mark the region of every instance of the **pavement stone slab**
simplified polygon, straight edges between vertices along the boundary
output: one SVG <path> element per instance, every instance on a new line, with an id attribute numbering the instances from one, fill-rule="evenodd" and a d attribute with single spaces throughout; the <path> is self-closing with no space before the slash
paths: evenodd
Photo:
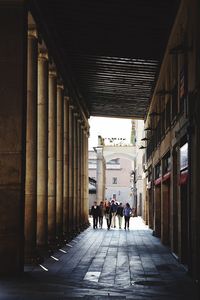
<path id="1" fill-rule="evenodd" d="M 130 230 L 120 230 L 115 228 L 108 230 L 104 227 L 101 229 L 93 229 L 92 226 L 86 230 L 49 258 L 45 260 L 42 266 L 26 266 L 24 276 L 8 278 L 0 278 L 0 299 L 4 300 L 27 299 L 33 300 L 38 299 L 44 300 L 59 299 L 100 299 L 131 299 L 144 300 L 148 299 L 163 300 L 187 300 L 185 299 L 197 300 L 198 298 L 195 284 L 192 281 L 187 275 L 184 267 L 173 257 L 168 248 L 161 244 L 160 240 L 152 235 L 152 231 L 143 223 L 142 219 L 138 217 L 131 220 Z"/>

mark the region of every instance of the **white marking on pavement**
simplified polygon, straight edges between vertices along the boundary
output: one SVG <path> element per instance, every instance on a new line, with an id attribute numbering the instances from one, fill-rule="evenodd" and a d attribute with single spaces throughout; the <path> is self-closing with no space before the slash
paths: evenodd
<path id="1" fill-rule="evenodd" d="M 64 253 L 67 253 L 65 250 L 61 249 L 58 250 Z"/>
<path id="2" fill-rule="evenodd" d="M 59 259 L 53 256 L 51 256 L 51 258 L 57 261 L 59 261 Z"/>
<path id="3" fill-rule="evenodd" d="M 43 270 L 47 271 L 49 270 L 42 265 L 40 263 L 39 265 Z"/>

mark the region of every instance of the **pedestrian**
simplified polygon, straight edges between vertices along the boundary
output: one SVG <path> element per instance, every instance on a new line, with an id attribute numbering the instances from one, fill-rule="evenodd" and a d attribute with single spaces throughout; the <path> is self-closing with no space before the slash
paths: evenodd
<path id="1" fill-rule="evenodd" d="M 111 203 L 111 209 L 110 207 L 111 211 L 112 218 L 111 223 L 111 227 L 117 228 L 116 227 L 116 219 L 117 205 L 116 205 L 114 200 L 112 200 Z"/>
<path id="2" fill-rule="evenodd" d="M 99 207 L 99 225 L 101 229 L 103 225 L 103 218 L 105 211 L 105 207 L 103 201 L 101 201 Z"/>
<path id="3" fill-rule="evenodd" d="M 106 204 L 105 212 L 105 216 L 107 224 L 107 229 L 109 230 L 110 229 L 112 216 L 111 211 L 111 205 L 109 201 L 107 205 Z"/>
<path id="4" fill-rule="evenodd" d="M 98 219 L 99 215 L 99 206 L 98 206 L 96 201 L 95 200 L 94 204 L 91 209 L 91 214 L 93 217 L 93 227 L 94 229 L 97 228 Z"/>
<path id="5" fill-rule="evenodd" d="M 129 231 L 129 225 L 130 217 L 132 212 L 132 208 L 131 210 L 129 203 L 126 203 L 126 205 L 123 210 L 123 214 L 125 219 L 125 225 L 124 229 L 126 230 L 126 226 Z"/>
<path id="6" fill-rule="evenodd" d="M 123 211 L 124 209 L 121 202 L 117 208 L 117 210 L 116 214 L 118 218 L 119 229 L 121 229 L 122 222 L 123 216 Z"/>

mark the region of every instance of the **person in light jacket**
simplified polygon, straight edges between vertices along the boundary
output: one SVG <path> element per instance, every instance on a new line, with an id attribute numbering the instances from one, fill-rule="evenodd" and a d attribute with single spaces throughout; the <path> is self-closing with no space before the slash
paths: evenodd
<path id="1" fill-rule="evenodd" d="M 132 211 L 132 209 L 130 207 L 129 203 L 126 203 L 126 204 L 124 208 L 123 213 L 125 220 L 125 225 L 124 229 L 126 230 L 126 227 L 129 231 L 129 223 Z"/>

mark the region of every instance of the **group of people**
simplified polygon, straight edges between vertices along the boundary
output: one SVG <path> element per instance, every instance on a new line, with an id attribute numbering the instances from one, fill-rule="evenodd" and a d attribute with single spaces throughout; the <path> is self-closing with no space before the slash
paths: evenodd
<path id="1" fill-rule="evenodd" d="M 118 222 L 119 228 L 120 230 L 122 227 L 122 221 L 124 217 L 124 230 L 128 229 L 129 231 L 129 224 L 130 218 L 132 214 L 132 210 L 128 202 L 124 207 L 121 202 L 119 205 L 114 199 L 110 202 L 104 203 L 102 200 L 98 206 L 96 200 L 91 208 L 91 210 L 90 214 L 92 215 L 93 219 L 93 229 L 98 228 L 98 222 L 101 229 L 103 225 L 103 218 L 105 217 L 107 224 L 108 231 L 111 227 L 116 228 L 116 218 L 118 218 Z"/>

